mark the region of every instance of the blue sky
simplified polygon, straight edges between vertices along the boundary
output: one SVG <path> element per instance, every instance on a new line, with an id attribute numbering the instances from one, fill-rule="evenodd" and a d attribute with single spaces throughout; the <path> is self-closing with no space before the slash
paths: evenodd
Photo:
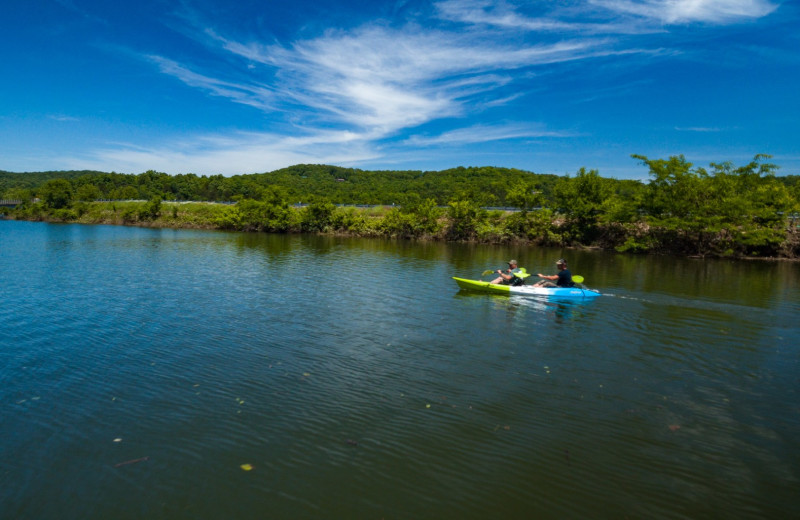
<path id="1" fill-rule="evenodd" d="M 367 169 L 443 169 L 458 166 L 502 166 L 555 174 L 573 174 L 581 167 L 598 170 L 605 177 L 647 179 L 647 170 L 629 154 L 660 158 L 681 153 L 698 166 L 724 161 L 745 165 L 757 153 L 771 154 L 783 174 L 800 174 L 800 3 L 777 0 L 566 0 L 559 1 L 481 0 L 402 1 L 356 0 L 234 1 L 206 0 L 115 2 L 104 0 L 2 0 L 0 8 L 0 169 L 14 171 L 81 169 L 138 173 L 151 169 L 167 173 L 242 174 L 270 171 L 298 163 L 320 163 Z"/>

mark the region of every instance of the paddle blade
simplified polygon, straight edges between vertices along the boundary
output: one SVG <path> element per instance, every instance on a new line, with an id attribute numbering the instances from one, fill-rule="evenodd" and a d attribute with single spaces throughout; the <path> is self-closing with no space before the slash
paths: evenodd
<path id="1" fill-rule="evenodd" d="M 572 276 L 572 281 L 576 283 L 583 283 L 584 281 L 584 277 L 579 275 L 576 275 Z"/>

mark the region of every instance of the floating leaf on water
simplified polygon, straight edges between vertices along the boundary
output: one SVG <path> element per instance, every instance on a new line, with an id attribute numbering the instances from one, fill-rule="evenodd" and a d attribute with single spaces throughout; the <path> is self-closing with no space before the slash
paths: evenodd
<path id="1" fill-rule="evenodd" d="M 307 372 L 304 372 L 303 375 L 305 377 L 309 377 L 311 374 Z"/>
<path id="2" fill-rule="evenodd" d="M 426 404 L 426 408 L 431 408 L 431 405 L 430 404 Z"/>
<path id="3" fill-rule="evenodd" d="M 240 464 L 240 468 L 245 471 L 250 471 L 255 468 L 250 464 L 242 464 L 241 466 Z"/>
<path id="4" fill-rule="evenodd" d="M 674 432 L 680 429 L 681 427 L 680 425 L 672 424 L 674 425 L 669 425 L 669 427 L 670 431 Z"/>
<path id="5" fill-rule="evenodd" d="M 122 438 L 117 438 L 113 439 L 113 442 L 117 443 L 122 441 Z"/>

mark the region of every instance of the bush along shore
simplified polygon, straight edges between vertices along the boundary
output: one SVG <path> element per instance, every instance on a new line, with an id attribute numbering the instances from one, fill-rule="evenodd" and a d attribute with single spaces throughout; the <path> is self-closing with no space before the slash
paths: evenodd
<path id="1" fill-rule="evenodd" d="M 649 167 L 652 180 L 646 183 L 601 178 L 596 171 L 581 169 L 576 175 L 557 178 L 513 170 L 502 170 L 503 184 L 496 184 L 496 169 L 467 169 L 452 171 L 442 184 L 462 181 L 479 190 L 482 182 L 489 183 L 483 194 L 458 193 L 429 182 L 427 189 L 391 193 L 391 198 L 401 200 L 401 204 L 337 205 L 324 195 L 304 193 L 311 200 L 303 205 L 291 203 L 299 196 L 292 186 L 270 183 L 269 174 L 260 174 L 243 185 L 248 194 L 234 193 L 235 204 L 167 200 L 175 195 L 167 189 L 142 201 L 91 201 L 103 192 L 88 180 L 110 174 L 90 173 L 77 177 L 54 176 L 28 191 L 5 191 L 6 198 L 16 196 L 25 202 L 5 210 L 8 218 L 28 220 L 280 233 L 316 233 L 355 236 L 492 243 L 524 243 L 544 246 L 601 248 L 622 252 L 699 256 L 796 259 L 800 257 L 800 185 L 795 177 L 776 178 L 776 166 L 763 162 L 768 156 L 758 156 L 747 166 L 736 168 L 729 163 L 713 164 L 711 172 L 694 167 L 681 156 L 659 161 L 633 156 Z M 143 193 L 142 176 L 164 180 L 163 174 L 122 175 L 140 187 L 137 196 Z M 487 209 L 485 204 L 499 201 L 514 208 Z M 348 180 L 341 177 L 334 181 L 340 191 Z M 371 196 L 380 199 L 380 189 L 374 189 Z M 319 166 L 299 171 L 318 172 Z M 333 175 L 341 175 L 343 170 L 334 168 Z"/>

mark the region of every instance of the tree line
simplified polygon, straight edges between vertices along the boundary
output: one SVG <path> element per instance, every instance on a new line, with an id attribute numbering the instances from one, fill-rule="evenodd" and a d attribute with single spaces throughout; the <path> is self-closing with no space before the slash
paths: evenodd
<path id="1" fill-rule="evenodd" d="M 0 198 L 27 201 L 9 213 L 14 218 L 183 226 L 188 225 L 247 231 L 343 233 L 357 235 L 491 242 L 523 241 L 541 245 L 601 247 L 626 252 L 713 256 L 798 257 L 798 213 L 800 209 L 800 176 L 775 176 L 778 167 L 761 154 L 742 167 L 728 162 L 712 163 L 708 169 L 694 166 L 681 155 L 657 160 L 636 154 L 632 156 L 649 170 L 649 182 L 604 178 L 595 170 L 580 169 L 575 175 L 556 176 L 498 167 L 462 167 L 440 171 L 371 171 L 323 165 L 298 165 L 268 173 L 231 176 L 171 175 L 150 171 L 138 175 L 89 171 L 21 173 L 0 172 Z M 172 201 L 235 201 L 236 205 L 200 206 L 168 204 Z M 385 205 L 381 212 L 340 207 L 335 204 Z M 99 203 L 95 200 L 145 200 L 139 203 Z M 492 210 L 487 207 L 508 207 L 517 211 Z"/>
<path id="2" fill-rule="evenodd" d="M 245 199 L 262 200 L 272 187 L 280 187 L 289 199 L 296 202 L 307 202 L 314 198 L 323 197 L 340 204 L 401 204 L 409 194 L 414 193 L 425 199 L 431 198 L 441 205 L 455 198 L 468 198 L 489 206 L 506 204 L 507 185 L 521 181 L 548 194 L 559 176 L 536 174 L 515 169 L 486 167 L 457 168 L 440 171 L 372 171 L 323 165 L 296 165 L 273 172 L 225 177 L 221 175 L 201 176 L 193 174 L 170 175 L 151 170 L 137 175 L 88 171 L 13 173 L 0 171 L 0 192 L 6 198 L 27 199 L 37 195 L 47 181 L 62 179 L 68 181 L 75 200 L 148 200 L 157 196 L 164 200 L 189 201 L 236 201 Z"/>

